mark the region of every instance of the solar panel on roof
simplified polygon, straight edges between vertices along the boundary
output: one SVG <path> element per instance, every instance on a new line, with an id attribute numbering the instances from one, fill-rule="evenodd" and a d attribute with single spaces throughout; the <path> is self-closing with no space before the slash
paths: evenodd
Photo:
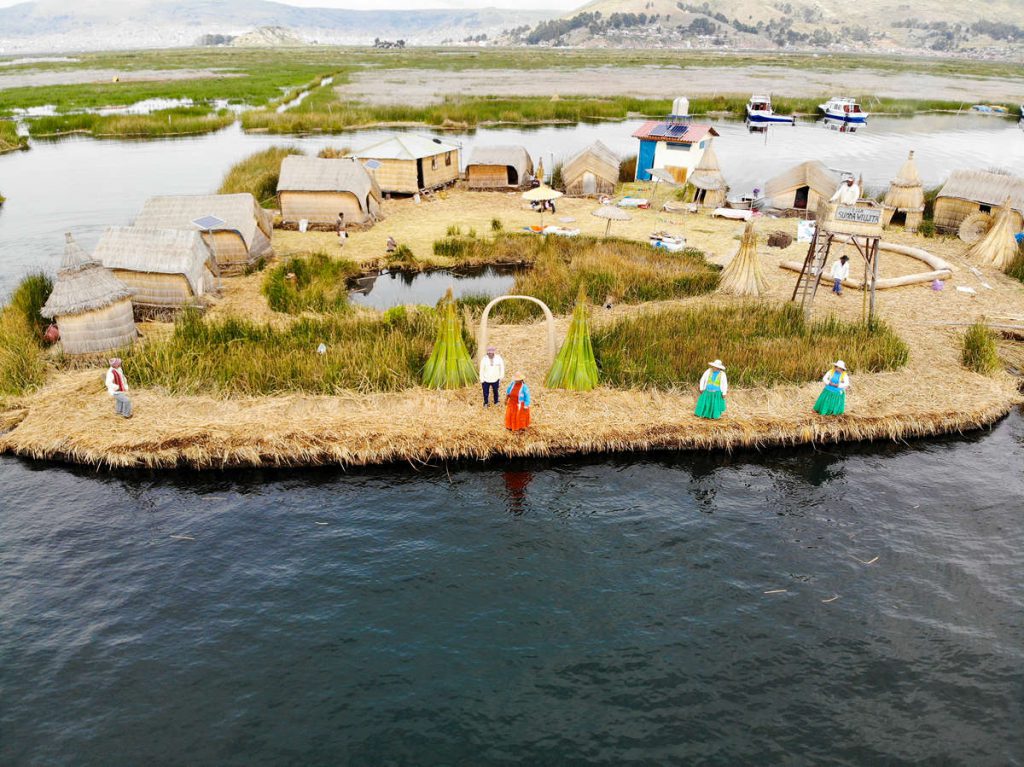
<path id="1" fill-rule="evenodd" d="M 669 135 L 674 136 L 680 136 L 684 134 L 689 130 L 689 126 L 685 125 L 673 125 L 669 127 Z"/>
<path id="2" fill-rule="evenodd" d="M 202 230 L 207 231 L 219 228 L 227 222 L 213 215 L 208 215 L 191 221 L 192 224 Z"/>

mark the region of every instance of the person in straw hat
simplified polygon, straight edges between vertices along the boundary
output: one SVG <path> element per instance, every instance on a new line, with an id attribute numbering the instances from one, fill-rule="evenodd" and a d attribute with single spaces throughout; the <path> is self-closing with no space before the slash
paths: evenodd
<path id="1" fill-rule="evenodd" d="M 106 375 L 105 384 L 109 394 L 115 399 L 115 414 L 127 418 L 131 418 L 133 410 L 131 401 L 127 394 L 128 390 L 127 380 L 121 367 L 121 358 L 110 358 L 109 365 Z"/>
<path id="2" fill-rule="evenodd" d="M 524 430 L 530 426 L 530 406 L 531 402 L 529 389 L 521 372 L 517 372 L 514 377 L 506 392 L 506 401 L 505 424 L 506 428 L 512 431 Z"/>
<path id="3" fill-rule="evenodd" d="M 726 408 L 725 398 L 728 388 L 728 383 L 724 365 L 721 360 L 717 359 L 710 363 L 708 368 L 701 377 L 699 384 L 700 395 L 696 403 L 695 414 L 699 417 L 709 419 L 719 419 Z"/>
<path id="4" fill-rule="evenodd" d="M 834 363 L 832 370 L 827 372 L 822 378 L 825 388 L 819 396 L 814 406 L 814 411 L 824 416 L 841 415 L 845 412 L 845 403 L 846 395 L 845 390 L 850 386 L 850 378 L 846 371 L 846 365 L 843 360 L 839 360 Z"/>
<path id="5" fill-rule="evenodd" d="M 479 377 L 482 385 L 483 397 L 483 406 L 488 408 L 490 392 L 493 397 L 493 403 L 496 407 L 499 402 L 499 384 L 505 373 L 505 366 L 502 357 L 497 354 L 495 346 L 488 346 L 485 354 L 481 360 L 479 370 Z"/>

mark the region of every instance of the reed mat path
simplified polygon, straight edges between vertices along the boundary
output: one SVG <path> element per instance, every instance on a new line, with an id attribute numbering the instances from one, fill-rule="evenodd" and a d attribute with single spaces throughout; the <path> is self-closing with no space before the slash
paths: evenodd
<path id="1" fill-rule="evenodd" d="M 586 393 L 545 390 L 541 384 L 547 366 L 541 325 L 496 325 L 489 331 L 510 369 L 523 367 L 534 394 L 533 424 L 527 433 L 512 435 L 503 429 L 502 408 L 482 409 L 477 386 L 449 393 L 415 389 L 389 394 L 294 395 L 259 398 L 174 397 L 157 390 L 134 390 L 135 417 L 128 422 L 114 417 L 100 368 L 55 374 L 43 389 L 0 405 L 0 452 L 100 466 L 210 469 L 236 466 L 357 465 L 393 462 L 435 463 L 454 460 L 678 449 L 728 449 L 869 440 L 892 440 L 968 431 L 989 425 L 1023 401 L 1016 378 L 1001 371 L 991 378 L 970 372 L 959 363 L 963 326 L 938 324 L 1024 316 L 1024 285 L 986 267 L 976 276 L 962 258 L 967 246 L 955 239 L 928 239 L 889 231 L 887 240 L 929 249 L 958 267 L 941 293 L 919 285 L 879 293 L 879 314 L 911 347 L 908 365 L 899 370 L 867 375 L 854 370 L 846 416 L 826 420 L 811 411 L 821 383 L 730 390 L 725 418 L 715 423 L 694 417 L 695 381 L 676 391 L 599 389 Z M 473 226 L 485 237 L 495 215 L 510 229 L 538 219 L 510 195 L 454 192 L 431 203 L 388 202 L 385 221 L 368 231 L 352 234 L 343 254 L 360 262 L 379 258 L 388 233 L 409 244 L 417 255 L 433 261 L 429 246 L 451 223 Z M 643 238 L 656 228 L 684 234 L 713 261 L 724 265 L 737 251 L 743 223 L 652 211 L 632 211 L 633 220 L 616 227 L 616 235 Z M 788 300 L 794 278 L 777 263 L 802 257 L 805 244 L 779 250 L 765 247 L 766 234 L 778 228 L 795 234 L 795 221 L 767 220 L 759 223 L 760 251 L 770 283 L 769 300 Z M 283 322 L 259 294 L 260 274 L 227 281 L 226 296 L 214 310 Z M 832 297 L 824 285 L 816 300 L 816 315 L 858 320 L 862 295 L 848 290 L 842 298 Z M 278 254 L 339 248 L 331 235 L 283 233 L 274 238 Z M 594 310 L 594 332 L 611 319 L 657 306 L 733 301 L 725 296 L 711 295 L 677 301 Z M 604 223 L 588 214 L 594 202 L 565 200 L 555 218 L 572 217 L 585 234 Z M 918 270 L 917 262 L 883 254 L 882 275 L 893 276 Z M 974 287 L 977 297 L 955 291 L 957 285 Z M 569 318 L 558 317 L 558 334 L 564 335 Z"/>

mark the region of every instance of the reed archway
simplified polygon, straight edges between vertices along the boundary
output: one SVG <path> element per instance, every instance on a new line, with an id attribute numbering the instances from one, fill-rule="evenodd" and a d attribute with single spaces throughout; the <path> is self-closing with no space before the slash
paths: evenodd
<path id="1" fill-rule="evenodd" d="M 478 353 L 481 358 L 486 352 L 488 344 L 488 320 L 491 309 L 500 302 L 508 300 L 524 300 L 532 302 L 541 307 L 546 319 L 548 342 L 548 354 L 549 362 L 553 362 L 557 351 L 554 320 L 552 313 L 547 305 L 542 301 L 534 297 L 521 295 L 505 295 L 496 298 L 489 302 L 483 311 L 481 316 L 478 335 Z"/>

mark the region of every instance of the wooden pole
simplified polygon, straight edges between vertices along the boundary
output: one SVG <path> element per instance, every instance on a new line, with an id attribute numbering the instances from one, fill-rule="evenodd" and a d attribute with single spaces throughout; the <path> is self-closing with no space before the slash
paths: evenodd
<path id="1" fill-rule="evenodd" d="M 878 277 L 878 267 L 879 249 L 878 247 L 879 239 L 875 237 L 870 244 L 869 249 L 872 254 L 872 268 L 870 294 L 869 323 L 873 321 L 875 317 L 876 305 L 876 285 Z"/>
<path id="2" fill-rule="evenodd" d="M 868 298 L 868 273 L 869 265 L 866 259 L 864 261 L 864 274 L 862 286 L 863 287 L 862 294 L 862 322 L 867 322 Z"/>

